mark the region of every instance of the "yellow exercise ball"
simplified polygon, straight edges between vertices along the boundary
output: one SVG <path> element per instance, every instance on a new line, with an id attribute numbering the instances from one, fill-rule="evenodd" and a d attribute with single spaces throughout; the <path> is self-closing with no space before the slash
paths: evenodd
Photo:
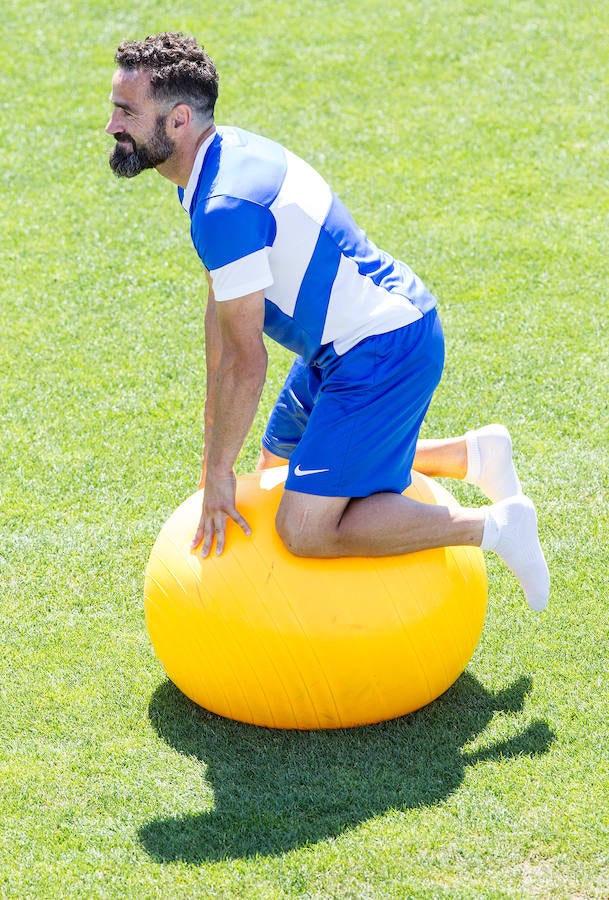
<path id="1" fill-rule="evenodd" d="M 396 557 L 320 559 L 299 558 L 289 554 L 276 532 L 274 522 L 288 467 L 238 477 L 237 506 L 253 530 L 249 538 L 230 520 L 227 526 L 227 548 L 223 554 L 203 559 L 189 548 L 200 517 L 202 491 L 188 498 L 165 523 L 152 550 L 145 574 L 145 616 L 152 644 L 169 678 L 188 697 L 209 711 L 243 722 L 277 728 L 326 729 L 375 723 L 412 712 L 438 697 L 461 675 L 478 643 L 486 613 L 487 581 L 482 551 L 476 548 L 448 547 Z M 434 480 L 415 473 L 406 495 L 426 503 L 454 505 L 456 500 Z"/>

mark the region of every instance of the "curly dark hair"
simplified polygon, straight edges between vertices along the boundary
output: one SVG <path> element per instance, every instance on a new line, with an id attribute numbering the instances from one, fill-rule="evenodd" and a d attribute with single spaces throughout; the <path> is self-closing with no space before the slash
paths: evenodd
<path id="1" fill-rule="evenodd" d="M 150 73 L 151 93 L 155 100 L 172 105 L 182 102 L 188 104 L 203 125 L 213 122 L 214 107 L 218 96 L 218 76 L 215 65 L 202 46 L 198 45 L 194 38 L 180 33 L 165 32 L 137 41 L 122 41 L 115 52 L 115 61 L 120 68 L 127 70 L 146 70 Z"/>

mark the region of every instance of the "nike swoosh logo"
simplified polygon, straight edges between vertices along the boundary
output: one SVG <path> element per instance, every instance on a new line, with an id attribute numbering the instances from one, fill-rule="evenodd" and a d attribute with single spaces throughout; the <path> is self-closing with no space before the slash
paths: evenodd
<path id="1" fill-rule="evenodd" d="M 328 472 L 330 468 L 312 469 L 302 469 L 299 463 L 293 472 L 297 476 L 303 476 L 316 474 Z"/>

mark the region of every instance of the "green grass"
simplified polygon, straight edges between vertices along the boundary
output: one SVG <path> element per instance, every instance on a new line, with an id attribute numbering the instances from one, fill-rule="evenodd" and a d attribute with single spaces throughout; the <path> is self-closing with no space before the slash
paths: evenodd
<path id="1" fill-rule="evenodd" d="M 1 77 L 3 226 L 0 260 L 1 580 L 0 897 L 510 898 L 609 897 L 607 462 L 609 356 L 607 347 L 609 83 L 606 31 L 609 3 L 447 0 L 389 3 L 184 2 L 173 15 L 157 0 L 140 3 L 8 0 L 4 7 Z M 191 706 L 165 678 L 146 637 L 142 604 L 143 570 L 154 539 L 166 517 L 197 484 L 202 427 L 204 283 L 188 235 L 188 223 L 170 185 L 150 172 L 131 183 L 117 182 L 107 167 L 107 102 L 117 42 L 167 28 L 191 31 L 203 39 L 222 72 L 218 118 L 279 138 L 322 170 L 376 242 L 408 260 L 439 296 L 448 350 L 446 373 L 425 425 L 425 436 L 453 434 L 484 421 L 503 420 L 512 430 L 522 482 L 537 504 L 553 582 L 551 605 L 542 617 L 528 612 L 511 575 L 489 556 L 489 614 L 479 646 L 465 674 L 445 696 L 413 716 L 369 728 L 323 733 L 281 733 L 228 722 Z M 254 464 L 261 428 L 286 364 L 285 355 L 273 349 L 268 390 L 239 464 L 242 472 Z M 460 499 L 479 500 L 460 486 Z"/>

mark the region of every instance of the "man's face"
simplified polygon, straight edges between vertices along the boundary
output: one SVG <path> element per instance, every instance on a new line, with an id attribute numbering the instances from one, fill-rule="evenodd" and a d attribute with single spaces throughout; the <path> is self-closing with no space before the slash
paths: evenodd
<path id="1" fill-rule="evenodd" d="M 114 136 L 117 142 L 110 154 L 109 163 L 116 176 L 133 177 L 145 169 L 154 168 L 167 161 L 174 152 L 175 144 L 167 135 L 166 126 L 167 115 L 162 115 L 156 103 L 149 95 L 149 75 L 145 72 L 118 69 L 113 77 L 110 101 L 115 106 L 105 132 Z"/>

